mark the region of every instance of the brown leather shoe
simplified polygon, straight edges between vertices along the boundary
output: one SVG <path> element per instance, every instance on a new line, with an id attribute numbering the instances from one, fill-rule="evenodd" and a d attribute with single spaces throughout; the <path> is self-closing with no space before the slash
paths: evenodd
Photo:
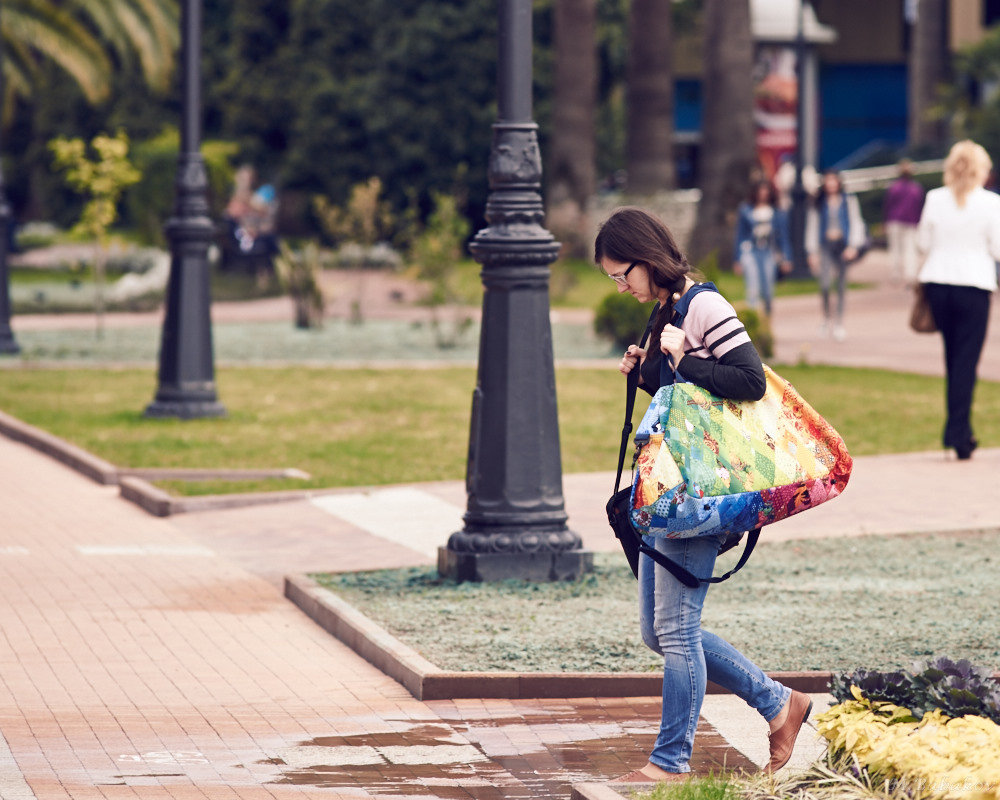
<path id="1" fill-rule="evenodd" d="M 803 724 L 808 717 L 812 707 L 812 702 L 807 695 L 793 690 L 787 703 L 788 711 L 787 719 L 779 729 L 769 735 L 770 761 L 764 768 L 764 773 L 773 773 L 785 765 L 791 757 L 796 739 Z"/>

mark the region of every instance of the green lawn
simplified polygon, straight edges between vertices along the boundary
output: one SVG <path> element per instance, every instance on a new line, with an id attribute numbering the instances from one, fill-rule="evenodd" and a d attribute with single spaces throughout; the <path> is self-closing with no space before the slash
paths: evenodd
<path id="1" fill-rule="evenodd" d="M 470 406 L 476 371 L 468 366 L 427 369 L 259 368 L 220 369 L 217 379 L 220 397 L 229 412 L 228 418 L 190 421 L 145 419 L 141 414 L 156 389 L 152 369 L 7 369 L 0 371 L 0 409 L 74 443 L 116 465 L 138 467 L 167 466 L 250 468 L 298 467 L 314 476 L 308 481 L 280 480 L 257 482 L 175 484 L 167 488 L 185 494 L 271 489 L 367 485 L 462 478 L 465 471 Z M 796 365 L 778 370 L 841 432 L 855 456 L 938 448 L 943 417 L 943 379 L 884 371 Z M 563 470 L 568 473 L 614 469 L 625 392 L 620 374 L 611 369 L 557 369 Z M 1000 446 L 1000 383 L 979 382 L 975 408 L 976 433 L 983 446 Z M 637 418 L 645 408 L 642 394 L 637 405 Z"/>

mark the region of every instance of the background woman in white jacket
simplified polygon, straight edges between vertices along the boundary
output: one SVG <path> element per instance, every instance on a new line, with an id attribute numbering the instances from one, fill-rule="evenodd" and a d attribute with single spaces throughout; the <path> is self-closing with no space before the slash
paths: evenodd
<path id="1" fill-rule="evenodd" d="M 944 166 L 944 186 L 930 191 L 927 195 L 918 229 L 918 245 L 927 257 L 918 275 L 944 343 L 947 386 L 947 415 L 943 438 L 945 448 L 954 448 L 959 459 L 968 459 L 977 445 L 971 425 L 971 409 L 979 359 L 986 336 L 991 294 L 997 287 L 996 261 L 1000 260 L 1000 196 L 983 188 L 992 166 L 989 156 L 981 146 L 968 139 L 952 146 Z"/>

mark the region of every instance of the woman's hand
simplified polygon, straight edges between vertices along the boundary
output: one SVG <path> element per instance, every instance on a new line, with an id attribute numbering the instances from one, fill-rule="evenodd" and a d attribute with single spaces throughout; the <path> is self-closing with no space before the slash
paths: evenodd
<path id="1" fill-rule="evenodd" d="M 640 348 L 636 345 L 630 345 L 625 352 L 624 356 L 620 362 L 619 369 L 621 373 L 626 375 L 632 371 L 641 360 L 645 358 L 646 354 L 645 350 Z"/>
<path id="2" fill-rule="evenodd" d="M 857 248 L 849 246 L 844 249 L 842 254 L 843 258 L 846 262 L 852 262 L 857 258 L 858 252 Z"/>
<path id="3" fill-rule="evenodd" d="M 671 356 L 673 363 L 673 367 L 676 369 L 684 355 L 685 337 L 683 330 L 672 325 L 668 324 L 664 328 L 661 334 L 660 341 L 660 349 L 665 354 Z"/>

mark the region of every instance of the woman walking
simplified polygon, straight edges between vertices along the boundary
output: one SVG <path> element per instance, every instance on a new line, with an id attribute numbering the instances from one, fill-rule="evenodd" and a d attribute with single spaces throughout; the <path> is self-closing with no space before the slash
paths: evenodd
<path id="1" fill-rule="evenodd" d="M 825 334 L 832 334 L 837 341 L 845 340 L 844 314 L 847 268 L 857 257 L 866 239 L 866 232 L 857 197 L 845 191 L 839 173 L 828 169 L 824 174 L 819 196 L 807 218 L 806 247 L 810 264 L 818 273 L 824 319 L 820 330 Z M 830 294 L 834 277 L 837 282 L 837 310 L 832 309 Z"/>
<path id="2" fill-rule="evenodd" d="M 618 367 L 623 374 L 640 369 L 640 386 L 653 395 L 663 382 L 672 382 L 672 370 L 660 371 L 664 358 L 688 380 L 725 398 L 760 399 L 766 390 L 761 360 L 732 306 L 716 291 L 700 291 L 692 297 L 681 328 L 671 324 L 674 304 L 695 285 L 688 264 L 665 225 L 659 219 L 636 207 L 616 211 L 601 227 L 595 243 L 595 260 L 623 293 L 629 293 L 641 303 L 657 301 L 650 319 L 649 345 L 645 350 L 630 344 Z M 774 772 L 789 760 L 796 738 L 812 707 L 808 696 L 777 683 L 731 645 L 701 627 L 701 613 L 709 583 L 690 589 L 644 555 L 639 562 L 640 629 L 644 642 L 664 659 L 660 731 L 646 765 L 618 780 L 645 783 L 687 779 L 695 733 L 708 679 L 727 689 L 758 710 L 770 726 L 770 759 L 764 770 Z M 687 538 L 645 537 L 646 543 L 696 575 L 710 576 L 724 535 Z"/>
<path id="3" fill-rule="evenodd" d="M 774 288 L 780 263 L 783 267 L 791 261 L 791 253 L 786 212 L 778 206 L 776 192 L 770 181 L 762 180 L 755 184 L 747 201 L 740 205 L 738 212 L 734 259 L 734 271 L 744 276 L 746 291 L 746 304 L 752 308 L 758 308 L 762 302 L 766 314 L 771 315 Z"/>
<path id="4" fill-rule="evenodd" d="M 944 185 L 928 192 L 918 228 L 918 244 L 926 259 L 918 275 L 938 329 L 943 337 L 947 384 L 946 397 L 947 416 L 943 434 L 945 448 L 954 448 L 959 459 L 969 459 L 978 444 L 971 425 L 971 410 L 979 360 L 986 334 L 990 308 L 991 293 L 997 289 L 996 261 L 1000 261 L 1000 197 L 983 187 L 993 165 L 985 149 L 970 140 L 955 143 L 944 164 Z"/>

